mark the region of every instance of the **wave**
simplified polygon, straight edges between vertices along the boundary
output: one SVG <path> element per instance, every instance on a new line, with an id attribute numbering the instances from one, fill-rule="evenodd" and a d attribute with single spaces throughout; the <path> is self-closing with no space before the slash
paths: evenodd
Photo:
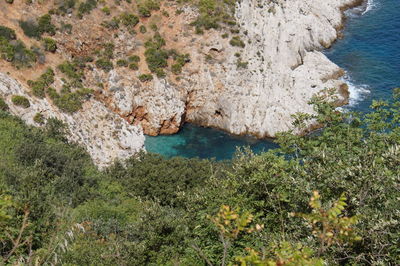
<path id="1" fill-rule="evenodd" d="M 364 15 L 369 12 L 376 9 L 377 5 L 377 0 L 370 0 L 366 1 L 361 5 L 350 9 L 346 11 L 345 12 L 346 16 L 351 17 L 358 17 Z"/>
<path id="2" fill-rule="evenodd" d="M 362 12 L 362 15 L 364 15 L 375 8 L 376 7 L 377 7 L 376 1 L 372 0 L 368 0 L 367 3 L 366 9 Z"/>
<path id="3" fill-rule="evenodd" d="M 349 78 L 345 78 L 344 80 L 347 84 L 349 89 L 350 96 L 349 97 L 349 106 L 352 107 L 353 107 L 364 100 L 367 95 L 370 94 L 369 86 L 364 84 L 358 85 L 354 84 Z"/>

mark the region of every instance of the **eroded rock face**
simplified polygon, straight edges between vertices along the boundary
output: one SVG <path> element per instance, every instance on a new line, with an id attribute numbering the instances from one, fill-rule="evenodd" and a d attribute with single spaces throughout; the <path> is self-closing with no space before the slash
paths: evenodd
<path id="1" fill-rule="evenodd" d="M 197 35 L 185 28 L 196 16 L 196 11 L 188 6 L 180 17 L 175 17 L 174 28 L 160 28 L 160 32 L 167 40 L 167 44 L 183 53 L 189 53 L 192 61 L 186 65 L 179 81 L 169 76 L 165 79 L 160 80 L 156 78 L 153 82 L 128 86 L 117 92 L 108 94 L 108 98 L 113 100 L 113 104 L 134 123 L 142 125 L 145 133 L 151 135 L 176 133 L 184 120 L 204 126 L 220 128 L 234 134 L 250 134 L 260 137 L 274 137 L 277 133 L 291 128 L 292 115 L 298 112 L 313 113 L 313 108 L 308 103 L 312 96 L 323 89 L 330 88 L 338 89 L 338 105 L 346 104 L 348 100 L 347 86 L 340 78 L 344 72 L 319 51 L 327 47 L 338 38 L 338 30 L 343 25 L 342 9 L 361 1 L 349 0 L 296 0 L 288 1 L 278 0 L 260 4 L 259 0 L 243 0 L 238 2 L 236 10 L 236 18 L 241 30 L 239 36 L 245 44 L 245 48 L 233 47 L 229 42 L 231 38 L 223 38 L 220 31 L 210 30 L 203 35 Z M 122 75 L 120 82 L 135 84 Z"/>
<path id="2" fill-rule="evenodd" d="M 27 93 L 28 89 L 23 86 L 17 81 L 0 72 L 0 96 L 4 98 L 10 109 L 11 113 L 20 117 L 28 124 L 38 126 L 34 121 L 33 118 L 37 113 L 41 113 L 45 118 L 55 117 L 67 124 L 69 133 L 67 136 L 70 141 L 78 143 L 85 147 L 91 156 L 95 164 L 103 168 L 119 158 L 127 158 L 135 154 L 144 149 L 144 137 L 141 127 L 130 125 L 122 118 L 105 107 L 103 103 L 93 99 L 86 101 L 82 109 L 71 115 L 61 112 L 46 99 L 41 99 L 31 96 Z M 30 108 L 25 108 L 14 105 L 11 101 L 12 95 L 19 95 L 24 96 L 30 100 Z"/>
<path id="3" fill-rule="evenodd" d="M 212 38 L 214 43 L 209 46 L 217 48 L 226 60 L 206 68 L 193 78 L 193 82 L 198 83 L 189 103 L 186 119 L 205 126 L 217 127 L 235 134 L 252 134 L 259 137 L 274 136 L 279 132 L 290 129 L 292 120 L 291 115 L 297 112 L 313 112 L 312 106 L 308 105 L 309 99 L 316 93 L 325 88 L 341 88 L 341 93 L 338 100 L 345 104 L 347 100 L 346 85 L 338 79 L 341 72 L 340 68 L 329 60 L 319 50 L 331 44 L 337 37 L 337 30 L 342 22 L 342 16 L 340 8 L 353 2 L 349 0 L 328 1 L 316 0 L 275 1 L 260 8 L 258 0 L 243 0 L 238 3 L 236 11 L 237 21 L 244 33 L 241 37 L 246 45 L 240 56 L 240 60 L 248 63 L 246 69 L 239 69 L 236 65 L 237 60 L 234 55 L 238 51 L 230 47 L 216 35 Z"/>

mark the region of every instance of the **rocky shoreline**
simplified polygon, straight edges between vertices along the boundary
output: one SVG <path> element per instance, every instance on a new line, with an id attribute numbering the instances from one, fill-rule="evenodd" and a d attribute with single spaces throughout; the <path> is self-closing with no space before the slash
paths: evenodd
<path id="1" fill-rule="evenodd" d="M 239 29 L 235 35 L 238 45 L 232 45 L 232 39 L 224 37 L 221 31 L 212 29 L 201 35 L 196 35 L 189 25 L 197 15 L 197 9 L 191 6 L 179 7 L 182 13 L 162 18 L 158 30 L 165 39 L 167 48 L 190 54 L 190 62 L 184 68 L 179 78 L 170 74 L 160 79 L 155 76 L 152 81 L 143 83 L 127 69 L 116 68 L 106 73 L 94 67 L 86 70 L 84 84 L 89 87 L 99 83 L 104 84 L 104 88 L 95 91 L 94 97 L 85 103 L 82 110 L 74 114 L 64 114 L 46 98 L 40 99 L 33 97 L 26 86 L 23 75 L 0 75 L 0 93 L 10 107 L 11 113 L 19 116 L 29 124 L 38 125 L 33 118 L 39 112 L 46 118 L 56 117 L 69 126 L 69 140 L 83 145 L 90 153 L 95 163 L 101 167 L 107 166 L 115 160 L 127 158 L 144 149 L 144 135 L 175 134 L 185 122 L 221 129 L 235 135 L 251 135 L 260 138 L 274 137 L 276 133 L 292 129 L 292 115 L 298 112 L 313 113 L 313 107 L 307 104 L 313 95 L 327 88 L 338 88 L 338 99 L 336 103 L 339 107 L 348 103 L 349 95 L 347 84 L 340 79 L 345 73 L 320 51 L 329 47 L 338 39 L 345 20 L 344 11 L 365 4 L 365 0 L 335 0 L 327 3 L 323 0 L 296 0 L 290 1 L 276 0 L 262 5 L 256 0 L 243 0 L 237 3 L 235 16 Z M 58 34 L 54 37 L 59 45 L 58 54 L 65 58 L 72 50 L 80 54 L 90 51 L 106 33 L 101 27 L 95 29 L 88 21 L 95 19 L 90 15 L 78 21 L 77 32 L 71 35 Z M 116 54 L 123 54 L 131 50 L 142 54 L 144 50 L 142 41 L 137 35 L 117 34 L 111 32 L 109 37 L 117 36 Z M 26 109 L 12 105 L 11 95 L 22 95 L 29 99 L 31 106 Z M 166 3 L 162 8 L 170 14 L 175 14 L 178 7 L 175 3 Z M 147 69 L 145 65 L 139 64 L 139 73 Z M 86 42 L 79 41 L 80 35 Z M 61 80 L 56 80 L 56 84 L 61 84 Z M 310 129 L 316 128 L 315 123 Z"/>

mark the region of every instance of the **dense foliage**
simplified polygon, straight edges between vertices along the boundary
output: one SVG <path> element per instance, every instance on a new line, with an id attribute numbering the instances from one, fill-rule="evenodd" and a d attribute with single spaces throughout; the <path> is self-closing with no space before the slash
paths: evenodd
<path id="1" fill-rule="evenodd" d="M 295 124 L 304 130 L 305 120 L 313 119 L 325 127 L 320 131 L 302 138 L 287 131 L 276 139 L 282 148 L 257 155 L 246 150 L 239 152 L 233 160 L 228 162 L 180 158 L 166 159 L 158 155 L 144 154 L 116 164 L 102 171 L 97 170 L 84 150 L 66 141 L 64 135 L 65 127 L 57 120 L 50 118 L 42 129 L 27 126 L 17 118 L 0 111 L 0 221 L 2 228 L 0 235 L 0 252 L 5 263 L 14 263 L 18 260 L 31 264 L 38 263 L 80 265 L 225 265 L 229 263 L 247 265 L 308 265 L 365 264 L 398 265 L 400 261 L 400 213 L 399 209 L 400 187 L 400 113 L 399 90 L 393 102 L 375 101 L 372 106 L 373 112 L 366 115 L 336 111 L 333 105 L 316 96 L 313 102 L 319 115 L 313 116 L 297 114 Z"/>

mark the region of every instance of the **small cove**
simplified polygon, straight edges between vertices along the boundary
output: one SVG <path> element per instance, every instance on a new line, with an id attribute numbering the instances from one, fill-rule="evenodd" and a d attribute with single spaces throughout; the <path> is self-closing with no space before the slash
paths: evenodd
<path id="1" fill-rule="evenodd" d="M 393 88 L 400 86 L 400 15 L 400 0 L 376 0 L 369 1 L 367 10 L 360 15 L 354 14 L 349 12 L 344 31 L 344 38 L 339 40 L 329 49 L 324 52 L 330 59 L 344 69 L 347 73 L 345 78 L 349 85 L 351 96 L 349 108 L 356 111 L 367 112 L 373 99 L 390 99 Z M 147 136 L 145 144 L 148 151 L 168 157 L 179 156 L 185 157 L 214 158 L 218 160 L 232 159 L 237 147 L 248 147 L 256 153 L 278 147 L 271 140 L 258 140 L 252 137 L 234 136 L 215 129 L 199 127 L 191 124 L 185 124 L 178 134 L 173 135 L 152 137 Z"/>

